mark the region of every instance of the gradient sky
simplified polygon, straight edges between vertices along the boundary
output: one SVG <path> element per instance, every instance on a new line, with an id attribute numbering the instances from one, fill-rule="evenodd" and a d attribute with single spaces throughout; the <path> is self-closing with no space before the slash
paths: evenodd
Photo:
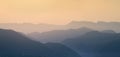
<path id="1" fill-rule="evenodd" d="M 82 21 L 95 21 L 93 22 L 100 21 L 120 21 L 120 0 L 0 0 L 0 23 L 40 23 L 57 24 L 65 24 L 73 20 Z"/>

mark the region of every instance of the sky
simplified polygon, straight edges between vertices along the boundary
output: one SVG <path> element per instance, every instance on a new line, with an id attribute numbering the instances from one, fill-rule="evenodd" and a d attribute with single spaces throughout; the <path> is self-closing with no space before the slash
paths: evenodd
<path id="1" fill-rule="evenodd" d="M 0 0 L 0 23 L 36 23 L 34 24 L 39 23 L 56 24 L 65 24 L 69 23 L 69 22 L 74 20 L 77 21 L 90 21 L 94 22 L 101 21 L 115 21 L 120 22 L 120 0 Z"/>

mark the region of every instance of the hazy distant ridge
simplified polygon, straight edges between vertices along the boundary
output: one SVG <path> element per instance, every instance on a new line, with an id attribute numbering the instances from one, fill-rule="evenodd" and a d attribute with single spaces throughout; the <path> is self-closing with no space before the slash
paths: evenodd
<path id="1" fill-rule="evenodd" d="M 28 23 L 20 24 L 12 23 L 14 24 L 9 23 L 11 24 L 0 24 L 0 28 L 8 29 L 12 29 L 17 31 L 25 33 L 39 32 L 42 33 L 40 32 L 45 32 L 53 30 L 62 30 L 73 29 L 77 29 L 83 27 L 92 28 L 90 29 L 99 30 L 112 30 L 116 32 L 120 32 L 120 22 L 95 22 L 97 23 L 93 22 L 89 22 L 85 21 L 84 22 L 80 21 L 73 21 L 68 24 L 66 25 L 58 25 L 44 24 L 32 24 Z"/>

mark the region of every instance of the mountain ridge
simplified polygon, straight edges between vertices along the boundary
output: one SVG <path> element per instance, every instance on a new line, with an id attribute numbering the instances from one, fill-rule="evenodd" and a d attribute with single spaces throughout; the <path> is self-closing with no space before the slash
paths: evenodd
<path id="1" fill-rule="evenodd" d="M 55 51 L 54 48 L 48 48 L 50 47 L 46 45 L 48 44 L 44 44 L 39 42 L 34 41 L 30 39 L 24 35 L 15 31 L 11 30 L 0 29 L 0 56 L 3 57 L 60 57 L 60 56 L 62 57 L 71 57 L 69 56 L 81 57 L 79 54 L 68 47 L 64 45 L 60 44 L 56 45 L 54 45 L 55 43 L 54 44 L 50 44 L 51 47 L 57 47 L 57 48 Z M 60 46 L 64 48 L 65 49 L 62 49 L 56 46 Z M 63 55 L 63 52 L 67 52 L 65 53 Z M 68 50 L 63 50 L 66 49 Z M 63 51 L 58 51 L 61 50 Z M 57 55 L 61 55 L 59 56 Z M 65 55 L 67 56 L 64 56 Z"/>

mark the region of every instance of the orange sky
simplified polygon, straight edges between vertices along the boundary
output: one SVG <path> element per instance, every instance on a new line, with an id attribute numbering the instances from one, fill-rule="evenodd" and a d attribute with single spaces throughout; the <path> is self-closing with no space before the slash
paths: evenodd
<path id="1" fill-rule="evenodd" d="M 99 21 L 120 21 L 120 0 L 0 0 L 0 23 L 40 23 L 57 24 L 65 24 L 73 20 L 84 21 L 96 21 L 94 22 Z"/>

